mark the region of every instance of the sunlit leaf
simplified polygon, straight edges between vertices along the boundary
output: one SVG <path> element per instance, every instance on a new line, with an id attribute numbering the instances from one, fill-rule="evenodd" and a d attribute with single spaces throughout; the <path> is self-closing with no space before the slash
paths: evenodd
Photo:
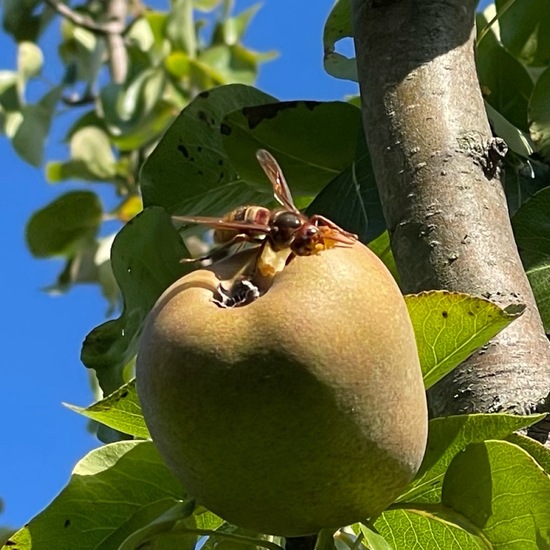
<path id="1" fill-rule="evenodd" d="M 477 349 L 485 344 L 523 312 L 526 306 L 514 306 L 504 310 L 488 300 L 465 294 L 442 291 L 430 291 L 414 295 L 409 295 L 405 298 L 415 333 L 422 372 L 426 389 L 432 386 L 468 357 Z"/>
<path id="2" fill-rule="evenodd" d="M 460 514 L 473 526 L 482 531 L 484 536 L 494 548 L 505 548 L 513 550 L 537 550 L 550 547 L 550 478 L 530 455 L 522 449 L 506 441 L 487 441 L 469 445 L 464 451 L 456 456 L 450 465 L 445 476 L 442 493 L 442 503 Z"/>
<path id="3" fill-rule="evenodd" d="M 468 525 L 464 518 L 441 505 L 434 505 L 428 509 L 411 507 L 403 510 L 390 510 L 383 512 L 375 524 L 380 533 L 391 545 L 395 550 L 414 548 L 425 550 L 493 550 L 492 546 L 486 544 L 483 533 L 472 525 Z"/>
<path id="4" fill-rule="evenodd" d="M 37 76 L 41 72 L 43 64 L 43 55 L 39 46 L 32 42 L 22 42 L 18 44 L 18 59 L 17 57 L 18 72 L 24 81 L 25 81 Z"/>
<path id="5" fill-rule="evenodd" d="M 143 417 L 137 394 L 135 380 L 132 381 L 122 386 L 107 397 L 85 408 L 67 404 L 66 406 L 72 410 L 86 417 L 106 425 L 121 432 L 140 438 L 146 439 L 150 437 L 146 426 Z"/>
<path id="6" fill-rule="evenodd" d="M 550 475 L 550 451 L 547 447 L 530 437 L 512 432 L 506 439 L 506 440 L 523 449 L 539 464 L 548 475 Z"/>
<path id="7" fill-rule="evenodd" d="M 370 550 L 394 550 L 393 548 L 384 537 L 369 527 L 363 524 L 357 524 L 359 528 L 359 532 L 364 536 L 364 542 L 363 546 L 366 546 Z"/>
<path id="8" fill-rule="evenodd" d="M 117 208 L 115 212 L 116 217 L 121 221 L 126 222 L 128 221 L 142 211 L 143 207 L 142 201 L 140 196 L 136 195 L 131 195 L 124 200 Z"/>
<path id="9" fill-rule="evenodd" d="M 166 70 L 173 76 L 177 78 L 181 78 L 189 74 L 190 68 L 191 60 L 188 55 L 180 51 L 176 51 L 171 53 L 165 58 L 164 62 Z"/>
<path id="10" fill-rule="evenodd" d="M 259 3 L 251 6 L 235 16 L 228 17 L 220 23 L 214 32 L 213 42 L 223 43 L 229 45 L 235 45 L 242 39 L 251 21 L 262 5 Z"/>
<path id="11" fill-rule="evenodd" d="M 194 8 L 198 10 L 207 12 L 212 10 L 216 8 L 220 3 L 221 0 L 193 0 L 193 4 Z"/>
<path id="12" fill-rule="evenodd" d="M 477 414 L 453 416 L 431 419 L 429 423 L 428 442 L 424 458 L 420 469 L 414 480 L 399 498 L 397 502 L 415 502 L 428 503 L 439 502 L 444 475 L 453 458 L 470 444 L 484 441 L 488 439 L 504 439 L 514 432 L 535 424 L 543 419 L 545 415 L 538 415 L 522 416 L 499 413 L 497 414 Z"/>
<path id="13" fill-rule="evenodd" d="M 133 529 L 147 525 L 165 509 L 181 500 L 188 500 L 184 489 L 168 470 L 151 442 L 126 441 L 107 445 L 91 452 L 76 465 L 68 484 L 49 506 L 22 529 L 12 536 L 8 545 L 12 550 L 51 550 L 57 548 L 92 550 L 117 548 L 128 534 L 124 532 L 115 537 L 117 530 L 127 522 L 134 521 Z M 101 544 L 109 537 L 112 544 L 106 547 Z M 114 538 L 120 539 L 116 545 Z"/>
<path id="14" fill-rule="evenodd" d="M 96 126 L 85 126 L 75 132 L 70 139 L 71 160 L 64 162 L 48 162 L 46 173 L 48 180 L 53 183 L 68 179 L 78 179 L 88 181 L 110 180 L 116 173 L 116 161 L 109 138 L 103 130 Z"/>
<path id="15" fill-rule="evenodd" d="M 174 49 L 178 49 L 183 51 L 191 57 L 195 57 L 197 48 L 197 38 L 194 25 L 193 8 L 193 0 L 172 0 L 170 16 L 166 22 L 165 36 L 172 42 Z"/>
<path id="16" fill-rule="evenodd" d="M 211 47 L 203 51 L 194 65 L 195 70 L 199 68 L 216 82 L 222 84 L 234 83 L 251 84 L 255 81 L 259 63 L 267 60 L 273 57 L 273 54 L 258 54 L 249 50 L 238 44 L 234 44 L 230 45 L 220 44 Z"/>
<path id="17" fill-rule="evenodd" d="M 16 151 L 25 161 L 34 166 L 41 166 L 43 161 L 45 141 L 49 133 L 50 127 L 61 92 L 61 87 L 55 87 L 47 93 L 35 104 L 30 104 L 23 106 L 21 110 L 22 118 L 22 122 L 18 125 L 17 130 L 13 136 L 12 141 L 13 146 Z"/>
<path id="18" fill-rule="evenodd" d="M 165 14 L 160 14 L 156 12 L 148 10 L 144 17 L 142 17 L 133 22 L 125 37 L 128 43 L 144 52 L 149 52 L 156 45 L 155 40 L 155 35 L 152 28 L 151 21 L 160 15 L 161 18 L 165 17 Z M 164 23 L 166 19 L 162 19 Z"/>

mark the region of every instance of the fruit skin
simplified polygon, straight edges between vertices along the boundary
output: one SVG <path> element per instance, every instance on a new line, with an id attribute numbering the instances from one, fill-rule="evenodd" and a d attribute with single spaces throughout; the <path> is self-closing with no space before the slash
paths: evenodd
<path id="1" fill-rule="evenodd" d="M 339 527 L 378 515 L 397 497 L 416 472 L 424 455 L 427 433 L 426 400 L 412 327 L 402 295 L 387 269 L 372 252 L 359 243 L 350 248 L 336 248 L 311 257 L 296 257 L 275 279 L 271 288 L 255 302 L 240 308 L 222 309 L 212 302 L 213 292 L 219 282 L 233 266 L 213 266 L 214 271 L 198 270 L 174 283 L 157 302 L 144 329 L 137 365 L 137 385 L 144 416 L 158 450 L 170 468 L 196 500 L 231 523 L 263 533 L 291 536 L 310 534 L 329 527 Z"/>

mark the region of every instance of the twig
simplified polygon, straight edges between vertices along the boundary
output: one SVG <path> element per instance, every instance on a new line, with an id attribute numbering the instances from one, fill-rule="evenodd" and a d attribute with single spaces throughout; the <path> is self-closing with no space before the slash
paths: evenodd
<path id="1" fill-rule="evenodd" d="M 124 44 L 123 32 L 128 12 L 128 5 L 127 0 L 106 0 L 106 11 L 107 17 L 110 22 L 116 23 L 121 30 L 119 33 L 110 33 L 106 38 L 107 46 L 109 53 L 109 63 L 111 76 L 115 84 L 121 84 L 125 82 L 128 71 L 128 58 L 127 51 Z"/>
<path id="2" fill-rule="evenodd" d="M 102 24 L 95 22 L 92 18 L 74 11 L 68 6 L 59 2 L 58 0 L 45 0 L 47 4 L 53 8 L 58 13 L 76 25 L 87 29 L 95 33 L 107 35 L 121 35 L 124 31 L 124 23 L 117 19 L 111 22 L 101 23 Z"/>

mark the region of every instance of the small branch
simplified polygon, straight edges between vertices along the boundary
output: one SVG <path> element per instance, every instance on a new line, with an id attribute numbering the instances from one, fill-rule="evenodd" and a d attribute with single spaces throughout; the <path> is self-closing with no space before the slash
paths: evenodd
<path id="1" fill-rule="evenodd" d="M 122 84 L 126 79 L 128 71 L 128 58 L 122 33 L 125 26 L 128 9 L 128 5 L 127 0 L 107 0 L 106 10 L 108 21 L 116 25 L 122 32 L 108 34 L 106 38 L 109 55 L 109 63 L 111 76 L 115 84 Z"/>
<path id="2" fill-rule="evenodd" d="M 58 13 L 74 24 L 96 33 L 107 35 L 117 34 L 119 35 L 124 32 L 124 25 L 118 20 L 101 24 L 95 22 L 92 18 L 74 11 L 70 7 L 55 0 L 45 0 L 47 4 L 51 7 Z"/>
<path id="3" fill-rule="evenodd" d="M 112 79 L 116 84 L 120 84 L 124 82 L 126 78 L 128 69 L 128 59 L 123 36 L 127 29 L 126 25 L 126 21 L 128 6 L 126 0 L 104 0 L 106 7 L 107 22 L 99 23 L 87 16 L 74 11 L 68 6 L 59 2 L 59 0 L 45 0 L 48 5 L 52 7 L 55 11 L 74 24 L 97 34 L 104 35 L 106 40 L 109 53 L 109 66 Z"/>

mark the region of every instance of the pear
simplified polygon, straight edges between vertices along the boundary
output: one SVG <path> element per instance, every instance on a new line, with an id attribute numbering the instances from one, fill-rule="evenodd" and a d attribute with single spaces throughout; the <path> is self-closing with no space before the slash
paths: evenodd
<path id="1" fill-rule="evenodd" d="M 313 256 L 294 258 L 274 279 L 270 288 L 258 299 L 242 307 L 222 308 L 214 300 L 219 285 L 233 276 L 243 265 L 236 259 L 187 274 L 164 292 L 151 312 L 143 332 L 137 364 L 137 386 L 143 413 L 155 445 L 170 469 L 197 501 L 229 522 L 262 533 L 286 536 L 313 534 L 323 528 L 336 528 L 377 516 L 402 492 L 419 468 L 426 445 L 427 429 L 426 401 L 413 330 L 404 300 L 395 281 L 380 260 L 367 248 L 358 243 L 351 247 L 338 247 Z"/>

